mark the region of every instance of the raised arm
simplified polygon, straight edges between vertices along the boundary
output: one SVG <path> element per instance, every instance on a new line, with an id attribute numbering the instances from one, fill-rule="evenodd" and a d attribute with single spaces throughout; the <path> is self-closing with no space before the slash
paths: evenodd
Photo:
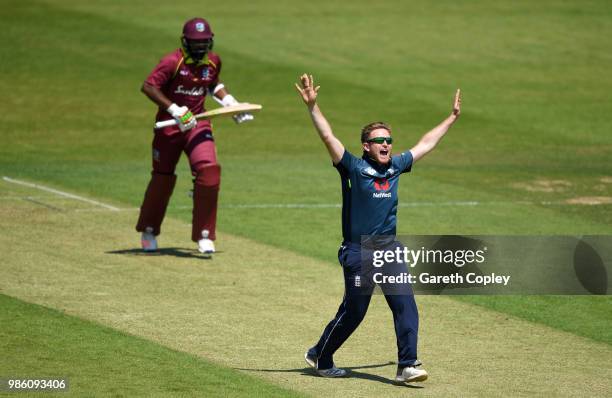
<path id="1" fill-rule="evenodd" d="M 413 162 L 415 162 L 434 149 L 439 142 L 460 115 L 460 106 L 461 104 L 460 89 L 458 89 L 455 96 L 452 113 L 441 123 L 423 136 L 420 140 L 410 151 L 413 157 Z"/>
<path id="2" fill-rule="evenodd" d="M 342 158 L 345 149 L 341 142 L 334 136 L 331 127 L 319 108 L 316 102 L 316 100 L 320 86 L 315 87 L 312 75 L 303 74 L 300 78 L 301 87 L 296 82 L 295 86 L 302 98 L 308 109 L 313 123 L 320 137 L 327 149 L 334 165 L 338 164 Z"/>

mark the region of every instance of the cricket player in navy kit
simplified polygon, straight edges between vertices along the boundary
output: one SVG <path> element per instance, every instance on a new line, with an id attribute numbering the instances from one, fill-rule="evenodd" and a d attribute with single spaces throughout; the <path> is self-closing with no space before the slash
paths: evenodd
<path id="1" fill-rule="evenodd" d="M 305 360 L 322 377 L 341 377 L 346 375 L 346 371 L 335 366 L 333 360 L 334 354 L 358 326 L 365 316 L 371 297 L 373 286 L 364 294 L 360 277 L 364 263 L 362 243 L 377 237 L 394 237 L 396 232 L 397 192 L 400 174 L 410 171 L 413 164 L 433 149 L 460 115 L 460 91 L 457 90 L 451 115 L 421 138 L 413 148 L 396 156 L 391 156 L 393 140 L 390 127 L 382 122 L 371 123 L 363 128 L 361 134 L 363 156 L 358 158 L 349 153 L 334 135 L 330 126 L 316 103 L 319 87 L 314 86 L 313 77 L 303 74 L 296 87 L 308 109 L 313 123 L 341 177 L 343 197 L 342 221 L 343 229 L 343 242 L 339 252 L 339 261 L 343 268 L 345 283 L 344 298 L 336 315 L 326 327 L 317 344 L 305 352 Z M 398 366 L 395 381 L 407 383 L 427 380 L 428 375 L 417 358 L 418 312 L 412 291 L 406 294 L 388 294 L 383 286 L 386 300 L 393 314 L 398 350 Z M 400 242 L 389 242 L 388 248 L 393 250 Z"/>

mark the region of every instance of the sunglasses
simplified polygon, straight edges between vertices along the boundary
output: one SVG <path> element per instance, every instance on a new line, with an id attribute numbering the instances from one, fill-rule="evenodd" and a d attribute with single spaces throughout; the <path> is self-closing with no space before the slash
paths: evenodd
<path id="1" fill-rule="evenodd" d="M 392 144 L 393 140 L 392 137 L 377 137 L 369 139 L 366 141 L 369 143 L 383 144 L 386 141 L 388 145 Z"/>

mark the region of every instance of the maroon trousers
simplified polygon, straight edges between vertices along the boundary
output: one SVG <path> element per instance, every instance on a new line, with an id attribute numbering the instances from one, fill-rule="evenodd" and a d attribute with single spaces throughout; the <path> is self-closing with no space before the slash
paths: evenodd
<path id="1" fill-rule="evenodd" d="M 175 168 L 183 151 L 187 155 L 192 173 L 195 178 L 194 185 L 192 231 L 192 240 L 197 242 L 202 236 L 202 231 L 208 231 L 208 238 L 214 240 L 215 236 L 218 195 L 220 183 L 220 167 L 217 162 L 216 155 L 216 149 L 209 121 L 199 121 L 196 127 L 184 133 L 180 132 L 176 126 L 156 130 L 152 145 L 153 154 L 152 159 L 152 176 L 147 188 L 141 208 L 136 230 L 142 233 L 148 227 L 152 228 L 154 235 L 159 234 L 168 203 L 173 191 L 176 181 Z"/>

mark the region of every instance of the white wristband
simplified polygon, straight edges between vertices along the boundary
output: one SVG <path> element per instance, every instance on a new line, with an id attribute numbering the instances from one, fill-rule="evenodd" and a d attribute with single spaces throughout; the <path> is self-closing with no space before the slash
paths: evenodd
<path id="1" fill-rule="evenodd" d="M 216 85 L 212 92 L 214 94 L 215 94 L 219 91 L 225 87 L 224 84 L 220 83 Z"/>
<path id="2" fill-rule="evenodd" d="M 231 94 L 226 94 L 221 100 L 221 104 L 225 107 L 229 106 L 236 105 L 239 103 Z"/>

